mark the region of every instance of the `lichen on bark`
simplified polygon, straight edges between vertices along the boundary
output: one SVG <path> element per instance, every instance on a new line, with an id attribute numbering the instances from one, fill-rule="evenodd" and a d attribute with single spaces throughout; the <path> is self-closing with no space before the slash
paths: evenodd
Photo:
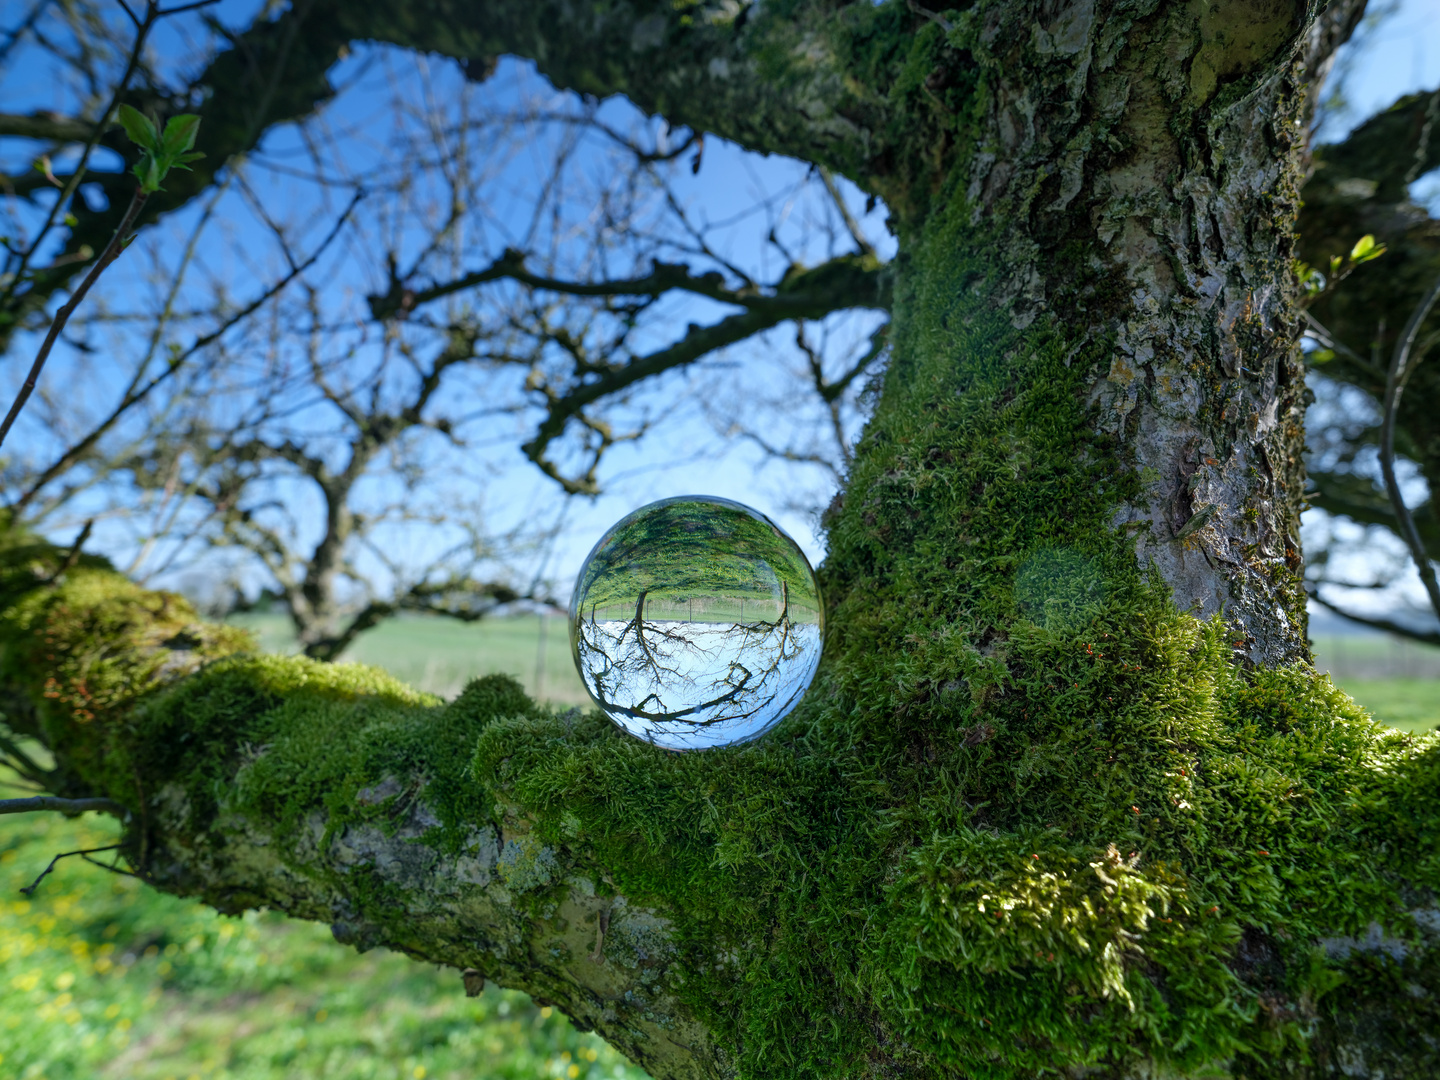
<path id="1" fill-rule="evenodd" d="M 898 236 L 892 357 L 843 497 L 827 517 L 827 653 L 814 689 L 793 715 L 759 744 L 677 756 L 626 738 L 593 715 L 548 711 L 502 680 L 481 681 L 447 705 L 367 669 L 245 655 L 244 646 L 94 563 L 49 583 L 45 552 L 11 560 L 0 670 L 21 729 L 56 746 L 66 789 L 106 794 L 129 806 L 128 857 L 153 884 L 234 910 L 260 904 L 329 922 L 342 942 L 388 946 L 526 989 L 597 1029 L 658 1076 L 1422 1076 L 1433 1072 L 1440 973 L 1440 740 L 1381 728 L 1307 663 L 1294 531 L 1299 491 L 1299 383 L 1288 267 L 1314 11 L 1291 3 L 1195 5 L 1082 1 L 947 7 L 781 5 L 704 25 L 704 9 L 607 6 L 560 14 L 604 31 L 589 61 L 510 5 L 413 7 L 419 22 L 348 12 L 369 34 L 433 48 L 529 48 L 555 77 L 669 108 L 698 124 L 841 166 L 892 202 Z M 88 671 L 102 663 L 135 676 L 88 719 L 46 704 L 48 665 Z M 189 637 L 208 643 L 201 671 L 171 671 L 162 658 Z M 752 111 L 710 121 L 705 79 Z M 88 618 L 120 602 L 130 621 Z M 653 65 L 674 53 L 673 86 Z"/>

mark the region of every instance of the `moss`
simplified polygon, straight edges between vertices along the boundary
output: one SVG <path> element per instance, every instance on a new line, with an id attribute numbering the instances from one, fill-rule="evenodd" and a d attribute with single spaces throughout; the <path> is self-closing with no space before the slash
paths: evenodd
<path id="1" fill-rule="evenodd" d="M 361 666 L 223 653 L 238 642 L 197 626 L 181 601 L 141 591 L 99 566 L 74 570 L 62 585 L 32 581 L 4 615 L 6 683 L 28 687 L 46 732 L 95 786 L 121 794 L 179 782 L 197 839 L 224 808 L 299 837 L 318 808 L 330 838 L 349 824 L 399 829 L 421 788 L 438 821 L 426 836 L 458 854 L 486 822 L 505 826 L 499 873 L 519 910 L 548 921 L 573 880 L 670 913 L 669 926 L 618 919 L 611 941 L 616 964 L 668 982 L 755 1077 L 845 1075 L 885 1057 L 921 1075 L 1026 1076 L 1085 1066 L 1114 1071 L 1144 1060 L 1173 1071 L 1223 1067 L 1257 1077 L 1324 1055 L 1345 1030 L 1405 1007 L 1421 1031 L 1434 1011 L 1435 950 L 1412 914 L 1440 892 L 1440 739 L 1386 731 L 1308 665 L 1244 671 L 1223 626 L 1175 610 L 1162 583 L 1138 569 L 1128 538 L 1110 526 L 1116 504 L 1136 492 L 1116 448 L 1094 433 L 1083 391 L 1105 354 L 1068 346 L 1062 327 L 1042 320 L 1018 331 L 983 301 L 1004 243 L 973 235 L 958 215 L 913 251 L 898 332 L 906 337 L 833 530 L 825 575 L 835 603 L 821 682 L 798 712 L 760 744 L 677 756 L 624 737 L 599 718 L 540 710 L 509 679 L 481 679 L 448 706 Z M 49 670 L 90 672 L 107 690 L 92 721 L 43 696 Z M 204 640 L 205 668 L 163 692 L 149 692 L 180 627 Z M 1403 960 L 1316 950 L 1321 939 L 1367 938 L 1373 925 L 1411 950 Z M 356 909 L 404 920 L 403 886 L 356 898 Z M 1395 1038 L 1387 1051 L 1399 1076 L 1425 1044 Z"/>
<path id="2" fill-rule="evenodd" d="M 244 631 L 204 623 L 183 597 L 144 589 L 116 574 L 104 560 L 87 557 L 66 569 L 65 553 L 47 545 L 12 541 L 0 550 L 0 681 L 16 698 L 5 712 L 12 728 L 43 740 L 56 753 L 72 759 L 75 771 L 103 780 L 100 785 L 122 798 L 133 797 L 134 786 L 126 756 L 132 733 L 129 709 L 163 682 L 212 660 L 253 644 Z"/>
<path id="3" fill-rule="evenodd" d="M 492 819 L 497 803 L 533 813 L 536 831 L 501 856 L 502 875 L 513 890 L 547 892 L 570 866 L 606 867 L 610 886 L 634 902 L 657 901 L 677 915 L 674 927 L 630 926 L 612 939 L 616 963 L 642 966 L 673 948 L 673 983 L 695 1009 L 743 1050 L 746 1075 L 837 1074 L 878 1052 L 908 1056 L 917 1070 L 1005 1076 L 1147 1056 L 1179 1069 L 1227 1059 L 1255 1075 L 1301 1052 L 1314 1025 L 1376 1023 L 1337 1003 L 1357 998 L 1391 1010 L 1402 982 L 1419 1024 L 1433 1007 L 1434 954 L 1396 962 L 1364 953 L 1316 958 L 1314 941 L 1380 926 L 1403 941 L 1421 938 L 1406 909 L 1430 901 L 1440 874 L 1432 837 L 1440 790 L 1440 743 L 1378 728 L 1324 677 L 1303 666 L 1245 673 L 1231 665 L 1222 627 L 1178 613 L 1138 574 L 1092 587 L 1105 550 L 1080 559 L 1048 535 L 1004 565 L 1021 568 L 1009 616 L 988 645 L 951 611 L 947 634 L 931 601 L 929 631 L 887 643 L 881 618 L 840 623 L 841 635 L 862 634 L 900 670 L 875 707 L 831 663 L 831 692 L 762 744 L 676 756 L 619 736 L 595 717 L 561 718 L 537 709 L 509 679 L 482 679 L 446 706 L 367 668 L 288 658 L 230 656 L 160 694 L 72 727 L 114 723 L 124 732 L 98 776 L 182 779 L 197 831 L 220 806 L 293 830 L 314 807 L 326 807 L 330 829 L 362 821 L 392 828 L 413 791 L 386 778 L 425 778 L 425 795 L 457 849 L 470 825 Z M 6 628 L 30 625 L 54 604 L 83 626 L 134 592 L 100 570 L 12 606 Z M 1026 600 L 1027 589 L 1058 580 L 1064 612 Z"/>
<path id="4" fill-rule="evenodd" d="M 988 300 L 1003 277 L 1004 238 L 978 233 L 958 210 L 926 237 L 913 239 L 899 297 L 897 358 L 831 532 L 825 584 L 834 606 L 819 689 L 775 734 L 757 745 L 677 757 L 594 730 L 581 739 L 544 720 L 494 724 L 481 735 L 473 775 L 537 817 L 546 841 L 607 869 L 621 894 L 675 911 L 686 998 L 741 1054 L 745 1076 L 845 1075 L 880 1057 L 907 1063 L 919 1074 L 1016 1077 L 1087 1066 L 1272 1075 L 1316 1058 L 1358 968 L 1316 951 L 1319 939 L 1380 928 L 1421 947 L 1411 909 L 1433 903 L 1440 879 L 1433 842 L 1440 741 L 1384 730 L 1309 665 L 1244 671 L 1224 625 L 1176 610 L 1163 583 L 1139 569 L 1129 537 L 1111 526 L 1117 506 L 1139 493 L 1119 448 L 1096 434 L 1085 391 L 1110 358 L 1101 346 L 1072 347 L 1062 326 L 1043 318 L 1019 331 Z"/>
<path id="5" fill-rule="evenodd" d="M 366 670 L 250 656 L 221 660 L 172 689 L 137 702 L 150 676 L 129 679 L 100 715 L 144 782 L 181 781 L 197 832 L 222 808 L 298 830 L 321 807 L 330 833 L 352 822 L 396 829 L 421 782 L 441 841 L 461 851 L 471 826 L 498 821 L 506 830 L 500 874 L 524 911 L 544 920 L 571 881 L 666 912 L 670 925 L 616 922 L 616 965 L 663 974 L 749 1077 L 852 1076 L 882 1061 L 917 1076 L 1025 1077 L 1081 1070 L 1266 1076 L 1333 1066 L 1351 1034 L 1394 1023 L 1373 1050 L 1387 1075 L 1424 1075 L 1437 998 L 1435 930 L 1421 916 L 1440 892 L 1440 739 L 1384 730 L 1308 664 L 1246 670 L 1224 624 L 1178 611 L 1164 582 L 1141 569 L 1116 509 L 1140 500 L 1146 477 L 1095 421 L 1090 392 L 1112 362 L 1112 345 L 1050 312 L 1027 322 L 995 300 L 1034 257 L 1012 229 L 976 224 L 958 182 L 934 190 L 908 177 L 891 366 L 828 539 L 826 658 L 813 693 L 777 730 L 759 743 L 680 756 L 625 738 L 596 716 L 557 716 L 530 703 L 511 681 L 483 680 L 447 707 Z M 928 76 L 947 64 L 974 110 L 986 109 L 987 55 L 961 12 L 951 34 L 896 32 L 909 18 L 896 3 L 853 17 L 855 63 L 902 71 L 891 87 L 915 143 L 946 129 L 911 166 L 953 176 L 975 126 Z M 1130 303 L 1116 274 L 1084 299 L 1110 316 Z M 33 626 L 52 602 L 33 592 L 13 605 L 6 626 Z M 125 790 L 123 774 L 77 750 L 84 772 L 107 790 Z M 83 749 L 81 719 L 56 712 L 46 732 Z M 45 709 L 36 666 L 5 669 Z M 1090 270 L 1081 244 L 1060 250 L 1077 281 Z M 74 620 L 73 649 L 100 655 Z M 159 622 L 168 617 L 138 590 L 132 599 Z M 120 651 L 149 641 L 138 628 Z"/>

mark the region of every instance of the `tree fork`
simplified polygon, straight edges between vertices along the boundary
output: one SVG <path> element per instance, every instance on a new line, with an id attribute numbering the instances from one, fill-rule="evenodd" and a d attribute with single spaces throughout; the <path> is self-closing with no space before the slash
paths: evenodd
<path id="1" fill-rule="evenodd" d="M 741 25 L 658 9 L 600 6 L 584 48 L 615 63 L 583 69 L 568 8 L 413 5 L 414 24 L 379 11 L 374 35 L 406 44 L 538 53 L 560 27 L 546 71 L 590 92 L 629 92 L 643 106 L 669 112 L 671 86 L 716 91 L 676 105 L 685 122 L 755 136 L 750 145 L 812 155 L 887 196 L 900 234 L 891 358 L 878 405 L 829 526 L 827 654 L 815 686 L 795 714 L 758 744 L 676 756 L 628 739 L 597 718 L 538 709 L 505 680 L 481 680 L 447 706 L 365 668 L 243 655 L 244 643 L 198 623 L 182 605 L 84 563 L 42 590 L 58 554 L 11 551 L 0 658 L 8 722 L 49 744 L 77 796 L 109 797 L 132 809 L 131 865 L 158 886 L 232 911 L 261 904 L 330 923 L 340 941 L 391 947 L 528 990 L 591 1025 L 657 1076 L 1131 1076 L 1432 1075 L 1440 1015 L 1440 739 L 1384 730 L 1307 664 L 1293 525 L 1299 504 L 1299 385 L 1288 239 L 1296 203 L 1314 11 L 1285 4 L 988 4 L 930 14 L 895 5 L 760 10 Z"/>

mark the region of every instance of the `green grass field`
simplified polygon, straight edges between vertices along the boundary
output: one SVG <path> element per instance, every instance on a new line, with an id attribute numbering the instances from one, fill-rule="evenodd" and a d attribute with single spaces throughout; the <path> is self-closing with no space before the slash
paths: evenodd
<path id="1" fill-rule="evenodd" d="M 407 683 L 446 697 L 455 697 L 469 680 L 489 673 L 513 674 L 533 697 L 561 705 L 586 705 L 590 702 L 576 671 L 570 652 L 567 618 L 556 615 L 545 617 L 526 615 L 467 624 L 439 618 L 410 617 L 391 620 L 362 636 L 342 659 L 383 667 Z M 235 617 L 232 622 L 256 632 L 263 650 L 270 652 L 293 652 L 297 647 L 287 619 L 281 615 L 248 615 Z"/>
<path id="2" fill-rule="evenodd" d="M 361 956 L 332 942 L 327 928 L 258 913 L 230 919 L 71 857 L 43 882 L 31 900 L 19 894 L 58 852 L 113 843 L 118 828 L 112 820 L 89 814 L 79 821 L 39 814 L 0 818 L 0 1079 L 9 1080 L 423 1080 L 427 1077 L 508 1080 L 643 1080 L 645 1076 L 594 1035 L 580 1035 L 558 1013 L 535 1007 L 524 995 L 490 987 L 477 999 L 465 998 L 458 975 L 379 950 Z M 564 619 L 545 620 L 543 671 L 537 672 L 542 620 L 533 616 L 468 625 L 408 618 L 386 624 L 361 640 L 350 659 L 379 664 L 405 679 L 448 697 L 479 673 L 509 672 L 544 699 L 574 705 L 586 700 L 570 659 Z M 1387 723 L 1416 732 L 1440 726 L 1440 678 L 1350 678 L 1336 680 Z M 267 649 L 294 647 L 279 617 L 249 617 Z M 1391 654 L 1368 643 L 1360 650 L 1373 661 Z"/>
<path id="3" fill-rule="evenodd" d="M 1378 719 L 1400 729 L 1418 732 L 1440 728 L 1440 649 L 1378 635 L 1360 637 L 1320 637 L 1313 642 L 1317 667 L 1330 673 L 1333 681 L 1344 689 Z"/>
<path id="4" fill-rule="evenodd" d="M 22 1080 L 183 1080 L 194 1077 L 234 1080 L 347 1080 L 493 1077 L 514 1080 L 642 1080 L 646 1077 L 597 1037 L 576 1032 L 559 1013 L 535 1007 L 524 994 L 489 987 L 476 999 L 465 998 L 459 975 L 379 950 L 361 956 L 334 943 L 325 927 L 258 914 L 228 919 L 197 903 L 169 897 L 74 858 L 63 861 L 29 900 L 20 893 L 55 853 L 114 842 L 116 824 L 91 814 L 76 822 L 52 814 L 5 818 L 0 830 L 0 1077 Z"/>

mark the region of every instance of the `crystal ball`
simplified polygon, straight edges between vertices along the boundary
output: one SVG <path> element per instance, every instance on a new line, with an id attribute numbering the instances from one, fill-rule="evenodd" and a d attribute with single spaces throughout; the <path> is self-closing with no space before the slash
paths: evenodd
<path id="1" fill-rule="evenodd" d="M 813 569 L 795 541 L 764 515 L 742 504 L 714 497 L 688 496 L 656 501 L 624 517 L 604 534 L 586 559 L 575 585 L 570 608 L 570 643 L 580 677 L 595 703 L 618 726 L 640 739 L 670 750 L 707 749 L 759 738 L 796 707 L 816 674 L 823 643 L 823 605 Z"/>

